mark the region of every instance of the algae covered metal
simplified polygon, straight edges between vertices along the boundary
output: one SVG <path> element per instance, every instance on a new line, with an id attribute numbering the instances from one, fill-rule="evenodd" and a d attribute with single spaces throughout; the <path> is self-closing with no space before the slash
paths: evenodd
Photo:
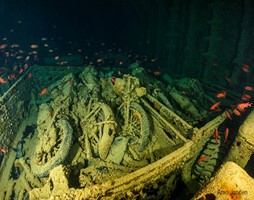
<path id="1" fill-rule="evenodd" d="M 130 73 L 116 77 L 108 76 L 92 66 L 76 67 L 62 71 L 62 76 L 41 80 L 31 92 L 30 100 L 27 117 L 11 146 L 10 151 L 11 158 L 2 161 L 2 170 L 8 174 L 0 183 L 5 183 L 8 187 L 1 186 L 1 199 L 8 199 L 12 197 L 19 199 L 27 198 L 32 199 L 96 199 L 100 198 L 109 199 L 118 199 L 125 198 L 130 199 L 151 197 L 156 198 L 171 198 L 180 180 L 184 182 L 189 191 L 195 193 L 201 186 L 206 184 L 223 161 L 234 139 L 230 135 L 230 141 L 224 143 L 225 139 L 223 133 L 227 124 L 232 122 L 228 119 L 226 112 L 217 113 L 209 111 L 209 105 L 215 102 L 209 93 L 214 93 L 212 86 L 193 79 L 187 78 L 175 80 L 167 76 L 159 80 L 146 73 L 141 66 L 134 64 L 128 68 Z M 42 95 L 38 95 L 42 87 L 46 82 L 48 91 Z M 37 72 L 43 73 L 39 68 L 33 67 L 35 77 Z M 215 137 L 213 132 L 218 129 L 219 138 Z M 219 156 L 223 146 L 223 157 Z M 226 111 L 232 114 L 230 108 Z M 204 162 L 199 162 L 205 157 Z M 204 87 L 208 92 L 204 92 Z M 232 94 L 232 99 L 236 98 Z"/>

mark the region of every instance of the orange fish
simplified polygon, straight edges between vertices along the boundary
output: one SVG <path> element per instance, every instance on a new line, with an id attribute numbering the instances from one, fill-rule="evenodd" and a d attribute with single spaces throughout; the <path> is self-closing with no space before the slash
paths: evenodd
<path id="1" fill-rule="evenodd" d="M 102 58 L 98 58 L 96 61 L 98 63 L 100 63 L 104 60 Z"/>
<path id="2" fill-rule="evenodd" d="M 13 71 L 16 71 L 17 69 L 17 65 L 16 65 L 13 67 Z"/>
<path id="3" fill-rule="evenodd" d="M 158 71 L 156 71 L 152 73 L 156 76 L 158 76 L 162 74 Z"/>
<path id="4" fill-rule="evenodd" d="M 220 108 L 218 106 L 215 110 L 214 108 L 214 112 L 220 112 L 224 111 Z"/>
<path id="5" fill-rule="evenodd" d="M 113 84 L 115 84 L 116 78 L 115 77 L 111 77 L 110 80 Z"/>
<path id="6" fill-rule="evenodd" d="M 218 98 L 225 98 L 226 96 L 226 91 L 223 91 L 219 93 L 215 96 Z"/>
<path id="7" fill-rule="evenodd" d="M 46 92 L 47 94 L 47 88 L 44 88 L 39 94 L 39 96 L 41 96 L 45 94 Z"/>
<path id="8" fill-rule="evenodd" d="M 242 67 L 242 71 L 245 73 L 249 73 L 249 68 L 251 67 L 247 64 L 243 64 Z"/>
<path id="9" fill-rule="evenodd" d="M 220 104 L 220 102 L 218 102 L 214 104 L 210 107 L 210 110 L 215 110 Z"/>
<path id="10" fill-rule="evenodd" d="M 39 48 L 40 47 L 36 44 L 32 44 L 30 47 L 33 49 Z"/>
<path id="11" fill-rule="evenodd" d="M 32 73 L 31 71 L 28 75 L 28 79 L 30 79 L 32 77 Z"/>
<path id="12" fill-rule="evenodd" d="M 218 138 L 219 132 L 218 134 L 218 129 L 215 129 L 214 133 L 216 144 L 218 144 Z"/>
<path id="13" fill-rule="evenodd" d="M 197 162 L 201 162 L 208 158 L 210 156 L 206 155 L 208 156 L 200 157 Z"/>
<path id="14" fill-rule="evenodd" d="M 248 94 L 243 94 L 241 98 L 242 101 L 246 101 L 245 102 L 250 100 L 251 98 L 252 97 Z"/>
<path id="15" fill-rule="evenodd" d="M 0 83 L 4 84 L 8 82 L 7 81 L 1 77 L 0 78 Z"/>
<path id="16" fill-rule="evenodd" d="M 57 63 L 60 65 L 63 65 L 68 63 L 68 61 L 62 61 Z"/>
<path id="17" fill-rule="evenodd" d="M 23 71 L 24 71 L 22 67 L 21 69 L 20 67 L 19 74 L 23 73 Z"/>
<path id="18" fill-rule="evenodd" d="M 231 121 L 232 119 L 230 113 L 227 111 L 225 111 L 225 113 L 228 119 L 229 118 Z"/>
<path id="19" fill-rule="evenodd" d="M 235 115 L 240 116 L 241 114 L 241 112 L 239 110 L 235 109 L 233 111 Z"/>
<path id="20" fill-rule="evenodd" d="M 244 111 L 246 107 L 247 108 L 252 106 L 252 103 L 247 102 L 245 103 L 241 103 L 237 105 L 237 109 L 240 111 Z"/>
<path id="21" fill-rule="evenodd" d="M 7 150 L 2 147 L 0 147 L 0 151 L 4 154 L 7 154 Z"/>
<path id="22" fill-rule="evenodd" d="M 15 79 L 16 79 L 16 75 L 14 74 L 10 74 L 10 76 L 9 74 L 7 78 L 10 80 Z"/>
<path id="23" fill-rule="evenodd" d="M 24 64 L 24 70 L 28 70 L 26 69 L 30 66 L 27 64 L 28 63 Z"/>
<path id="24" fill-rule="evenodd" d="M 228 127 L 227 129 L 226 127 L 225 132 L 224 143 L 226 143 L 228 137 L 229 131 Z"/>
<path id="25" fill-rule="evenodd" d="M 5 49 L 7 46 L 7 44 L 0 44 L 0 49 Z"/>
<path id="26" fill-rule="evenodd" d="M 251 86 L 245 86 L 245 90 L 250 91 L 254 91 L 254 88 Z"/>

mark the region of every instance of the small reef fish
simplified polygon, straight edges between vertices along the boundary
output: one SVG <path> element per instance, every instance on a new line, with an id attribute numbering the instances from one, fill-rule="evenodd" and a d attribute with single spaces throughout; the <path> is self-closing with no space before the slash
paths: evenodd
<path id="1" fill-rule="evenodd" d="M 241 100 L 246 102 L 250 100 L 251 98 L 252 97 L 248 94 L 243 94 L 241 98 Z"/>
<path id="2" fill-rule="evenodd" d="M 47 88 L 46 88 L 42 89 L 42 90 L 39 94 L 39 96 L 41 96 L 47 93 Z"/>
<path id="3" fill-rule="evenodd" d="M 21 69 L 20 67 L 19 74 L 23 73 L 23 71 L 24 71 L 22 67 Z"/>
<path id="4" fill-rule="evenodd" d="M 116 78 L 115 77 L 111 77 L 110 80 L 113 84 L 115 84 Z"/>
<path id="5" fill-rule="evenodd" d="M 252 106 L 252 103 L 247 102 L 245 103 L 241 103 L 237 105 L 237 109 L 242 112 L 242 111 L 246 110 L 244 109 Z"/>
<path id="6" fill-rule="evenodd" d="M 215 109 L 214 112 L 218 112 L 218 113 L 223 111 L 221 107 L 220 109 L 219 107 Z"/>
<path id="7" fill-rule="evenodd" d="M 251 67 L 247 64 L 243 64 L 242 67 L 242 71 L 245 73 L 249 73 L 249 68 Z"/>
<path id="8" fill-rule="evenodd" d="M 227 93 L 225 92 L 227 91 L 223 91 L 219 93 L 215 96 L 218 98 L 225 98 Z"/>
<path id="9" fill-rule="evenodd" d="M 29 60 L 30 58 L 30 56 L 26 56 L 25 61 L 25 62 Z"/>
<path id="10" fill-rule="evenodd" d="M 1 77 L 0 78 L 0 83 L 3 84 L 7 83 L 7 81 Z"/>
<path id="11" fill-rule="evenodd" d="M 0 151 L 4 154 L 7 154 L 7 150 L 2 147 L 0 147 Z"/>
<path id="12" fill-rule="evenodd" d="M 10 76 L 9 74 L 7 78 L 10 80 L 15 79 L 16 79 L 16 75 L 14 74 L 10 74 Z"/>
<path id="13" fill-rule="evenodd" d="M 63 65 L 68 63 L 68 61 L 60 61 L 62 62 L 59 62 L 56 64 Z"/>
<path id="14" fill-rule="evenodd" d="M 156 76 L 160 76 L 162 74 L 158 71 L 156 71 L 152 73 Z"/>
<path id="15" fill-rule="evenodd" d="M 214 134 L 215 139 L 216 143 L 217 145 L 218 143 L 218 138 L 219 132 L 218 134 L 218 129 L 215 129 Z"/>
<path id="16" fill-rule="evenodd" d="M 232 118 L 229 112 L 227 111 L 225 111 L 226 117 L 230 119 L 231 121 L 232 119 Z"/>
<path id="17" fill-rule="evenodd" d="M 104 60 L 101 58 L 100 58 L 96 59 L 97 64 L 98 63 L 100 63 Z"/>
<path id="18" fill-rule="evenodd" d="M 28 63 L 24 64 L 24 70 L 28 70 L 26 69 L 30 66 L 27 64 Z"/>
<path id="19" fill-rule="evenodd" d="M 214 104 L 210 107 L 210 110 L 215 110 L 220 104 L 220 102 L 218 102 Z"/>
<path id="20" fill-rule="evenodd" d="M 30 47 L 33 49 L 39 48 L 40 47 L 36 44 L 32 44 Z"/>
<path id="21" fill-rule="evenodd" d="M 13 71 L 16 71 L 17 69 L 17 65 L 16 65 L 13 67 Z"/>
<path id="22" fill-rule="evenodd" d="M 227 141 L 228 136 L 229 132 L 229 129 L 227 128 L 226 127 L 225 132 L 224 143 L 228 142 Z"/>
<path id="23" fill-rule="evenodd" d="M 23 56 L 17 56 L 16 59 L 19 60 L 23 58 Z"/>
<path id="24" fill-rule="evenodd" d="M 200 157 L 197 162 L 201 162 L 207 159 L 209 156 L 207 155 L 208 156 Z"/>
<path id="25" fill-rule="evenodd" d="M 245 88 L 244 86 L 245 90 L 250 91 L 254 91 L 254 88 L 251 86 L 245 86 Z"/>
<path id="26" fill-rule="evenodd" d="M 38 53 L 38 51 L 32 51 L 30 55 L 33 54 L 37 55 Z"/>
<path id="27" fill-rule="evenodd" d="M 58 56 L 55 56 L 54 59 L 57 60 L 61 57 Z"/>
<path id="28" fill-rule="evenodd" d="M 238 109 L 234 109 L 233 112 L 235 115 L 240 116 L 241 114 L 241 113 Z"/>
<path id="29" fill-rule="evenodd" d="M 32 73 L 31 71 L 28 75 L 28 79 L 30 79 L 32 77 Z"/>
<path id="30" fill-rule="evenodd" d="M 0 44 L 0 49 L 5 49 L 7 46 L 7 44 Z"/>

